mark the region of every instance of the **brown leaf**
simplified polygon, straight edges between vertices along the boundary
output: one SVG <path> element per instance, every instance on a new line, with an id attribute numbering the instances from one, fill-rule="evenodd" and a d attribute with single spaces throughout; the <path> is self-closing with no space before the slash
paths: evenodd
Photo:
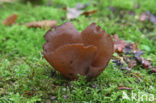
<path id="1" fill-rule="evenodd" d="M 141 62 L 142 66 L 146 69 L 149 69 L 151 73 L 156 73 L 156 67 L 154 67 L 152 66 L 152 62 L 149 60 L 147 60 L 143 58 L 141 58 Z"/>
<path id="2" fill-rule="evenodd" d="M 46 59 L 54 68 L 55 69 L 60 72 L 65 76 L 71 79 L 75 79 L 78 78 L 78 74 L 82 75 L 87 76 L 88 79 L 96 77 L 102 72 L 108 63 L 112 56 L 113 52 L 113 43 L 112 38 L 103 31 L 100 29 L 101 28 L 94 23 L 90 25 L 83 31 L 81 33 L 77 31 L 73 24 L 69 22 L 56 27 L 55 31 L 50 30 L 46 33 L 45 38 L 46 42 L 43 47 L 43 52 Z"/>
<path id="3" fill-rule="evenodd" d="M 114 51 L 117 52 L 122 53 L 125 48 L 126 44 L 127 44 L 125 40 L 120 40 L 117 34 L 116 33 L 113 37 L 114 43 Z"/>
<path id="4" fill-rule="evenodd" d="M 139 51 L 138 47 L 136 43 L 127 43 L 126 42 L 125 47 L 123 51 L 125 53 L 133 53 L 139 55 L 141 55 L 142 54 L 142 51 Z M 140 54 L 140 53 L 141 53 L 141 54 Z"/>
<path id="5" fill-rule="evenodd" d="M 44 20 L 42 21 L 34 22 L 30 22 L 26 24 L 28 26 L 26 27 L 32 28 L 30 27 L 39 28 L 51 28 L 56 26 L 57 22 L 56 20 Z"/>
<path id="6" fill-rule="evenodd" d="M 86 11 L 82 13 L 83 15 L 88 16 L 89 16 L 97 12 L 97 10 L 92 10 L 90 11 Z"/>
<path id="7" fill-rule="evenodd" d="M 132 88 L 121 86 L 120 87 L 119 85 L 118 90 L 134 90 Z"/>
<path id="8" fill-rule="evenodd" d="M 146 58 L 140 57 L 140 55 L 138 56 L 134 56 L 137 61 L 137 62 L 141 64 L 143 68 L 150 70 L 151 73 L 156 73 L 156 67 L 154 67 L 152 66 L 152 62 L 149 60 L 144 59 Z"/>
<path id="9" fill-rule="evenodd" d="M 137 55 L 141 55 L 144 53 L 138 49 L 137 43 L 126 43 L 126 41 L 124 40 L 120 40 L 117 34 L 116 33 L 113 37 L 114 43 L 114 51 L 120 53 L 124 52 L 125 53 L 130 53 L 131 52 Z"/>
<path id="10" fill-rule="evenodd" d="M 145 60 L 144 58 L 140 58 L 143 59 L 141 61 L 144 68 L 150 68 L 152 64 L 153 63 L 149 60 Z"/>
<path id="11" fill-rule="evenodd" d="M 143 79 L 143 77 L 139 75 L 141 74 L 137 73 L 135 74 L 142 79 Z"/>
<path id="12" fill-rule="evenodd" d="M 35 91 L 25 91 L 25 93 L 24 94 L 28 96 L 33 96 L 35 93 Z"/>
<path id="13" fill-rule="evenodd" d="M 15 23 L 18 17 L 17 14 L 14 14 L 8 17 L 3 21 L 3 25 L 11 26 L 11 25 Z"/>
<path id="14" fill-rule="evenodd" d="M 142 79 L 144 78 L 138 73 L 131 73 L 133 77 L 134 75 L 137 79 L 138 77 Z"/>

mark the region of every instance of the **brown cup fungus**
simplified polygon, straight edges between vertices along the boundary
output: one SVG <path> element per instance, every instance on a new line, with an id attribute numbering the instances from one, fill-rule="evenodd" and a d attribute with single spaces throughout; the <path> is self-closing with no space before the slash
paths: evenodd
<path id="1" fill-rule="evenodd" d="M 66 77 L 70 79 L 76 79 L 78 78 L 78 74 L 85 76 L 89 79 L 97 77 L 100 73 L 104 70 L 112 56 L 114 48 L 113 47 L 113 43 L 112 39 L 110 35 L 105 33 L 105 31 L 101 30 L 101 28 L 94 23 L 90 25 L 84 30 L 82 32 L 78 32 L 77 30 L 72 23 L 68 22 L 67 22 L 55 28 L 55 30 L 50 30 L 46 33 L 44 37 L 46 41 L 46 42 L 43 46 L 43 52 L 44 56 L 46 59 L 54 69 L 58 71 Z"/>

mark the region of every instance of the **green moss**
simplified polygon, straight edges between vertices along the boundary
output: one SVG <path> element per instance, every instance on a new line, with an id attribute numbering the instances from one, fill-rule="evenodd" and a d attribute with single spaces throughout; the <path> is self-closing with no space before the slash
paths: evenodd
<path id="1" fill-rule="evenodd" d="M 131 73 L 124 71 L 119 70 L 114 64 L 110 62 L 108 66 L 102 74 L 97 78 L 88 82 L 85 78 L 80 76 L 80 79 L 76 81 L 69 81 L 64 78 L 61 74 L 57 72 L 52 76 L 50 75 L 52 68 L 43 57 L 42 52 L 42 46 L 44 42 L 43 36 L 46 32 L 46 29 L 27 28 L 24 23 L 33 21 L 37 21 L 45 19 L 52 20 L 58 20 L 58 25 L 68 21 L 67 19 L 63 20 L 62 18 L 65 18 L 66 12 L 62 10 L 62 7 L 68 6 L 73 8 L 78 2 L 75 0 L 53 0 L 52 6 L 46 6 L 46 0 L 45 0 L 42 5 L 33 5 L 30 3 L 1 4 L 0 13 L 0 23 L 8 16 L 14 13 L 18 14 L 18 19 L 16 24 L 10 27 L 0 24 L 0 102 L 26 103 L 34 103 L 38 101 L 44 102 L 49 100 L 62 103 L 75 101 L 80 102 L 87 102 L 91 103 L 102 102 L 102 103 L 111 101 L 112 102 L 127 102 L 131 103 L 131 101 L 126 100 L 122 100 L 123 91 L 116 88 L 121 84 L 127 87 L 132 87 L 134 93 L 142 92 L 147 93 L 154 94 L 156 99 L 156 83 L 155 74 L 149 74 L 147 70 L 145 70 L 139 66 L 133 69 Z M 141 22 L 132 15 L 128 15 L 127 11 L 131 10 L 135 12 L 138 16 L 141 12 L 148 10 L 156 14 L 156 8 L 154 8 L 155 0 L 134 0 L 99 0 L 91 2 L 93 3 L 85 10 L 90 10 L 97 9 L 98 12 L 89 17 L 81 16 L 71 22 L 76 26 L 79 31 L 81 31 L 92 22 L 95 22 L 103 28 L 106 32 L 112 34 L 110 35 L 118 34 L 120 38 L 124 39 L 131 42 L 136 42 L 139 46 L 140 49 L 145 51 L 144 57 L 151 59 L 154 63 L 155 67 L 156 55 L 155 39 L 146 38 L 150 35 L 154 34 L 156 30 L 156 26 L 148 22 Z M 121 19 L 120 12 L 113 14 L 111 10 L 107 6 L 112 6 L 119 10 L 121 10 L 126 13 Z M 131 75 L 133 73 L 139 73 L 144 79 L 137 78 Z M 140 8 L 136 9 L 134 7 L 136 3 L 140 3 Z M 84 4 L 90 0 L 78 0 Z M 130 95 L 131 91 L 124 91 Z M 58 100 L 52 100 L 55 96 Z"/>

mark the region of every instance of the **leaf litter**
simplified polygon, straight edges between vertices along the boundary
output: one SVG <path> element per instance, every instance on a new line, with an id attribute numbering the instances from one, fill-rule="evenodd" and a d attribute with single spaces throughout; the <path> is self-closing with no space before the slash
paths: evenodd
<path id="1" fill-rule="evenodd" d="M 47 28 L 51 28 L 56 26 L 57 22 L 56 20 L 41 20 L 43 21 L 31 22 L 30 22 L 26 24 L 28 28 L 34 27 L 37 28 L 43 28 L 41 27 Z"/>
<path id="2" fill-rule="evenodd" d="M 148 69 L 150 72 L 151 73 L 156 73 L 156 67 L 154 67 L 152 66 L 152 62 L 149 60 L 147 60 L 144 58 L 140 56 L 143 55 L 144 52 L 139 50 L 136 43 L 128 43 L 124 40 L 120 40 L 117 34 L 116 33 L 113 37 L 114 43 L 114 52 L 118 54 L 118 56 L 113 56 L 113 61 L 119 68 L 123 70 L 127 70 L 129 71 L 137 65 L 141 65 L 144 68 Z M 90 5 L 90 1 L 89 3 L 82 5 L 84 4 L 79 3 L 73 8 L 67 8 L 67 17 L 68 19 L 72 19 L 76 18 L 82 14 L 88 16 L 92 14 L 97 12 L 97 10 L 85 11 L 84 13 L 83 9 L 84 9 Z M 57 22 L 56 20 L 41 20 L 43 21 L 32 22 L 26 23 L 26 26 L 29 28 L 33 27 L 38 28 L 51 28 L 56 26 Z M 142 13 L 140 17 L 140 21 L 150 20 L 152 23 L 156 23 L 156 17 L 148 11 L 143 13 Z M 3 21 L 3 25 L 11 26 L 12 25 L 15 23 L 18 17 L 18 15 L 16 14 L 12 14 L 12 15 L 8 17 Z M 117 10 L 114 8 L 109 8 L 113 10 L 111 11 Z M 131 55 L 133 56 L 130 56 Z"/>
<path id="3" fill-rule="evenodd" d="M 140 17 L 139 20 L 142 21 L 146 21 L 147 20 L 154 24 L 156 24 L 156 16 L 151 13 L 150 11 L 145 11 L 147 12 L 143 12 Z"/>
<path id="4" fill-rule="evenodd" d="M 139 49 L 136 43 L 128 43 L 124 40 L 120 40 L 117 34 L 113 36 L 114 44 L 114 50 L 116 54 L 117 55 L 114 55 L 112 59 L 113 63 L 117 64 L 115 65 L 117 66 L 122 70 L 128 70 L 128 71 L 132 70 L 135 66 L 139 65 L 144 68 L 148 70 L 149 70 L 150 73 L 156 73 L 156 67 L 154 67 L 153 68 L 152 63 L 151 61 L 144 58 L 145 57 L 140 57 L 142 56 L 144 52 L 140 50 Z"/>
<path id="5" fill-rule="evenodd" d="M 13 25 L 16 21 L 18 17 L 18 15 L 16 14 L 12 14 L 12 15 L 8 17 L 4 20 L 3 21 L 3 25 L 9 26 Z"/>
<path id="6" fill-rule="evenodd" d="M 83 10 L 88 7 L 91 3 L 89 2 L 85 4 L 84 5 L 80 3 L 78 3 L 74 8 L 70 8 L 68 7 L 63 9 L 67 11 L 67 12 L 66 16 L 68 20 L 75 19 L 79 17 L 81 15 L 89 16 L 97 12 L 97 10 L 93 10 L 85 11 Z"/>
<path id="7" fill-rule="evenodd" d="M 131 88 L 123 86 L 119 86 L 118 89 L 119 90 L 134 90 Z"/>
<path id="8" fill-rule="evenodd" d="M 156 73 L 156 67 L 154 67 L 152 66 L 152 62 L 149 60 L 147 60 L 144 58 L 140 56 L 143 55 L 143 51 L 140 51 L 138 48 L 136 43 L 128 43 L 124 40 L 120 40 L 117 34 L 116 33 L 113 37 L 114 43 L 114 52 L 115 52 L 119 55 L 117 56 L 113 56 L 113 59 L 112 59 L 114 63 L 118 66 L 119 66 L 120 69 L 125 70 L 125 69 L 129 71 L 137 65 L 139 65 L 139 64 L 144 68 L 148 69 L 150 72 L 151 73 Z M 26 23 L 26 26 L 29 28 L 33 27 L 38 28 L 42 28 L 42 27 L 46 29 L 46 28 L 48 29 L 56 26 L 57 22 L 56 20 L 44 20 L 42 21 L 32 22 Z M 3 25 L 11 26 L 12 25 L 15 23 L 18 17 L 18 15 L 16 14 L 12 14 L 12 15 L 8 17 L 3 21 Z M 79 4 L 77 4 L 75 8 L 80 10 L 85 8 L 90 4 L 85 5 Z M 150 15 L 150 12 L 148 12 L 146 14 Z M 90 15 L 88 14 L 90 13 L 86 14 L 86 15 Z M 134 56 L 129 56 L 132 55 Z M 86 13 L 85 11 L 84 13 Z M 144 20 L 143 18 L 142 20 Z"/>
<path id="9" fill-rule="evenodd" d="M 41 20 L 43 21 L 39 21 L 29 22 L 21 25 L 25 25 L 29 28 L 43 28 L 47 29 L 55 27 L 57 23 L 57 20 Z M 16 23 L 16 21 L 18 17 L 18 15 L 16 14 L 12 14 L 12 15 L 8 17 L 4 20 L 3 20 L 2 24 L 6 26 L 11 26 Z"/>

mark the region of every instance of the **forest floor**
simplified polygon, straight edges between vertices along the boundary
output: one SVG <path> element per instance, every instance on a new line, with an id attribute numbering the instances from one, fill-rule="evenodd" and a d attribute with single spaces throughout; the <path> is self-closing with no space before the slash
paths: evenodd
<path id="1" fill-rule="evenodd" d="M 17 2 L 12 4 L 13 3 L 0 3 L 0 22 L 1 22 L 7 17 L 15 13 L 19 16 L 16 23 L 11 26 L 5 26 L 1 23 L 0 24 L 0 102 L 5 103 L 9 102 L 12 103 L 41 103 L 39 102 L 47 103 L 54 102 L 65 103 L 69 103 L 74 101 L 78 103 L 89 103 L 122 102 L 132 103 L 133 102 L 141 101 L 141 97 L 144 93 L 145 95 L 143 102 L 146 102 L 152 100 L 153 103 L 156 102 L 156 73 L 151 74 L 145 69 L 139 65 L 136 66 L 129 72 L 122 70 L 117 66 L 111 60 L 108 65 L 104 71 L 101 75 L 94 79 L 90 81 L 86 81 L 85 77 L 80 76 L 79 80 L 71 81 L 64 78 L 60 73 L 55 71 L 48 63 L 43 56 L 43 51 L 42 46 L 45 41 L 43 37 L 47 31 L 43 28 L 29 28 L 24 24 L 31 21 L 52 20 L 56 20 L 58 21 L 57 25 L 63 24 L 65 22 L 69 21 L 66 17 L 67 11 L 61 8 L 68 7 L 72 8 L 78 3 L 86 4 L 90 1 L 91 2 L 88 7 L 83 10 L 97 10 L 97 12 L 89 16 L 81 15 L 75 19 L 71 21 L 80 32 L 93 22 L 96 22 L 104 30 L 108 33 L 112 35 L 117 34 L 119 38 L 127 41 L 128 42 L 137 43 L 139 49 L 144 51 L 143 57 L 152 61 L 154 66 L 156 66 L 156 25 L 154 21 L 152 22 L 149 20 L 141 21 L 140 15 L 145 12 L 150 11 L 151 14 L 156 15 L 156 7 L 155 0 L 98 0 L 94 1 L 86 0 L 53 0 L 53 2 L 46 2 L 49 0 L 44 0 L 42 4 L 21 3 Z M 132 90 L 121 90 L 117 88 L 121 85 L 127 87 L 132 88 Z M 123 99 L 123 95 L 127 95 L 130 99 Z M 137 95 L 134 100 L 132 97 L 133 93 Z M 139 74 L 139 78 L 131 74 Z M 155 100 L 151 99 L 154 94 Z"/>

